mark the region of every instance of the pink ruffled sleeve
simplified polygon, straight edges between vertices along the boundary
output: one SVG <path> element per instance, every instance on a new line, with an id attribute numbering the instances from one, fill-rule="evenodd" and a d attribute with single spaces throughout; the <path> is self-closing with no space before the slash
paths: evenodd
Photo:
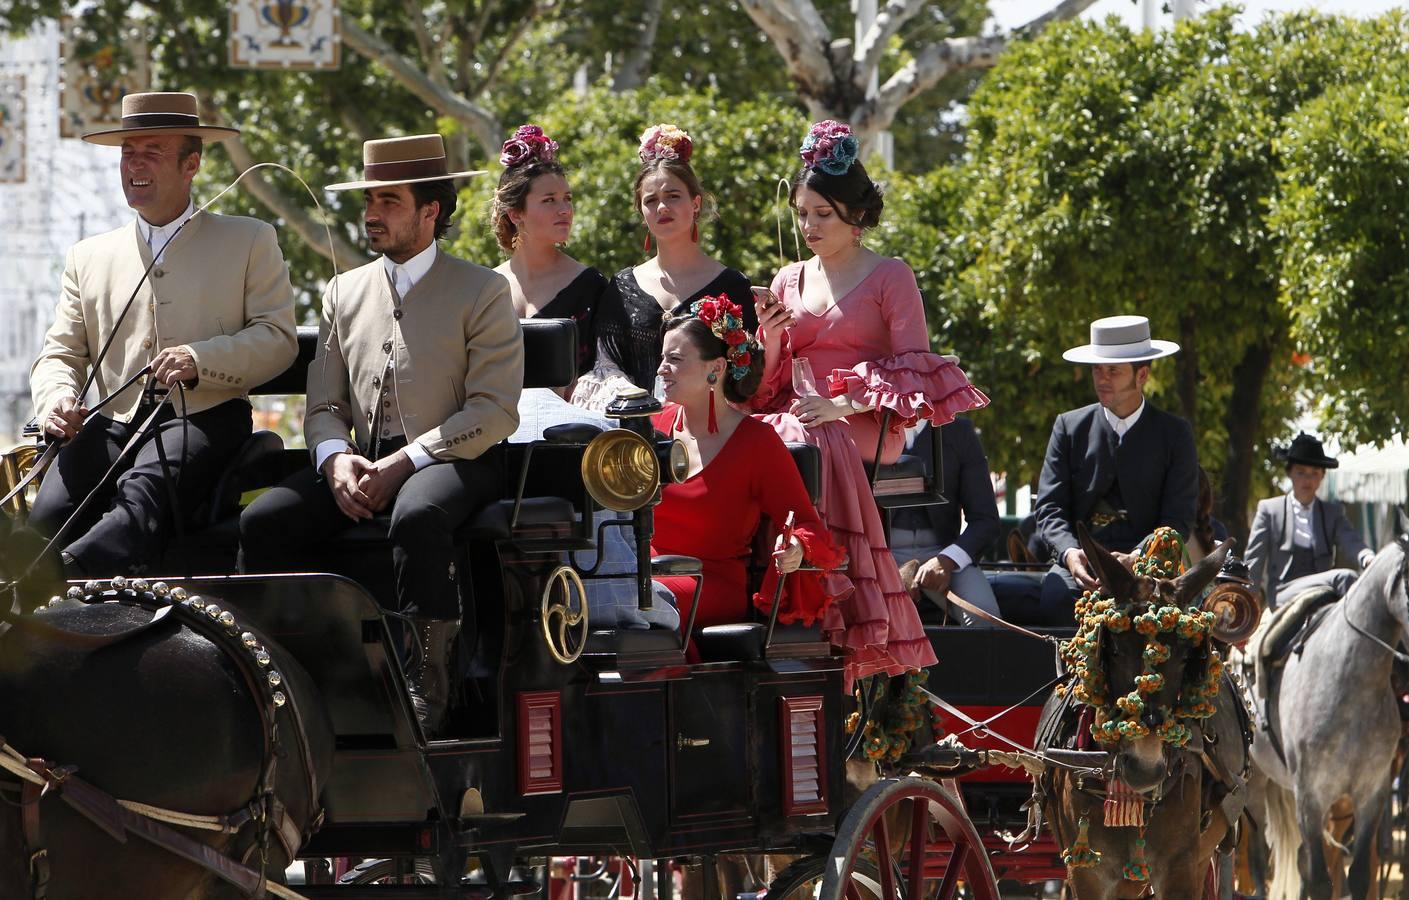
<path id="1" fill-rule="evenodd" d="M 882 285 L 881 310 L 890 336 L 891 354 L 879 359 L 861 362 L 849 369 L 834 369 L 827 378 L 832 397 L 845 395 L 858 405 L 877 410 L 890 410 L 899 421 L 891 424 L 907 427 L 924 418 L 936 426 L 948 424 L 957 414 L 987 406 L 989 399 L 972 384 L 957 364 L 931 351 L 922 298 L 913 271 L 898 259 Z"/>

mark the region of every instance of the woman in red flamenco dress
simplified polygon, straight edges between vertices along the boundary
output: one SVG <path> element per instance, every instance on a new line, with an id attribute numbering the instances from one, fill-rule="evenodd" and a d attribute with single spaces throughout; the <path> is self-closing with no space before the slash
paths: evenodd
<path id="1" fill-rule="evenodd" d="M 820 521 L 790 453 L 773 429 L 729 406 L 743 403 L 758 385 L 763 368 L 760 348 L 747 336 L 739 306 L 722 297 L 696 301 L 690 314 L 667 320 L 660 371 L 667 405 L 653 420 L 658 430 L 681 440 L 689 453 L 689 475 L 683 483 L 663 486 L 661 503 L 656 507 L 652 553 L 688 555 L 702 560 L 703 584 L 695 627 L 750 621 L 750 603 L 767 613 L 780 572 L 787 577 L 779 621 L 811 624 L 826 616 L 836 600 L 852 591 L 847 578 L 832 571 L 845 559 Z M 763 586 L 750 598 L 747 565 L 762 515 L 780 527 L 792 515 L 791 539 L 785 543 L 780 533 Z M 682 625 L 689 619 L 695 580 L 683 577 L 658 578 L 676 596 Z M 797 572 L 804 560 L 823 571 Z"/>
<path id="2" fill-rule="evenodd" d="M 786 440 L 811 442 L 823 451 L 823 490 L 817 509 L 836 541 L 848 554 L 853 593 L 838 605 L 823 627 L 848 656 L 847 682 L 878 673 L 895 675 L 936 662 L 913 601 L 902 586 L 869 485 L 866 462 L 894 462 L 904 447 L 903 429 L 923 418 L 938 426 L 950 422 L 957 413 L 986 406 L 988 402 L 952 360 L 931 352 L 923 305 L 913 271 L 901 260 L 881 256 L 862 246 L 863 231 L 878 224 L 883 206 L 881 194 L 857 158 L 858 142 L 847 126 L 826 120 L 813 126 L 802 146 L 803 167 L 793 180 L 790 201 L 813 257 L 785 268 L 773 280 L 770 293 L 756 304 L 766 363 L 763 383 L 750 404 Z M 812 383 L 794 383 L 794 361 L 806 361 L 799 371 L 816 375 Z M 881 424 L 885 412 L 890 414 L 883 434 Z"/>

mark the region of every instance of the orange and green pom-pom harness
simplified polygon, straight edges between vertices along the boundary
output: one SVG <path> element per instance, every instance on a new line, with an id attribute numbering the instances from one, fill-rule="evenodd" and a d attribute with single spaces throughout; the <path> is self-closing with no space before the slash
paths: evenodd
<path id="1" fill-rule="evenodd" d="M 1215 618 L 1212 613 L 1192 608 L 1128 604 L 1118 607 L 1114 599 L 1090 590 L 1076 603 L 1077 634 L 1060 648 L 1064 662 L 1078 681 L 1072 689 L 1073 699 L 1096 710 L 1091 735 L 1100 744 L 1111 745 L 1148 736 L 1152 729 L 1145 721 L 1149 712 L 1155 713 L 1154 733 L 1172 746 L 1185 747 L 1193 732 L 1186 722 L 1213 716 L 1223 662 L 1216 651 L 1210 651 L 1209 662 L 1202 676 L 1182 686 L 1177 707 L 1161 704 L 1152 709 L 1148 697 L 1164 689 L 1164 676 L 1156 669 L 1170 658 L 1170 644 L 1177 639 L 1196 647 L 1208 639 Z M 1112 699 L 1099 651 L 1102 628 L 1115 635 L 1133 630 L 1146 637 L 1142 673 L 1135 678 L 1134 690 Z M 1137 576 L 1171 579 L 1184 571 L 1185 552 L 1182 540 L 1174 529 L 1162 526 L 1148 539 L 1132 569 Z"/>

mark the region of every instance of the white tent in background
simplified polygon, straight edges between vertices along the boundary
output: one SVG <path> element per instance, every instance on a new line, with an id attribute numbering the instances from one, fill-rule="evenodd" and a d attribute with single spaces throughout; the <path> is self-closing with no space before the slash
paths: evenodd
<path id="1" fill-rule="evenodd" d="M 1396 508 L 1404 506 L 1409 499 L 1409 445 L 1397 439 L 1379 448 L 1365 446 L 1353 452 L 1338 454 L 1339 467 L 1328 471 L 1321 493 L 1328 498 L 1347 503 L 1348 511 L 1371 547 L 1382 546 L 1394 533 Z"/>

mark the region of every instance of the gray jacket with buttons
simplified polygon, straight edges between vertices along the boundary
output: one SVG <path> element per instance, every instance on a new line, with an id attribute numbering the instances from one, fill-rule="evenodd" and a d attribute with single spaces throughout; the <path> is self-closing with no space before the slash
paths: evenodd
<path id="1" fill-rule="evenodd" d="M 105 340 L 114 337 L 99 369 L 94 388 L 102 396 L 117 388 L 165 348 L 185 346 L 195 359 L 198 380 L 185 396 L 186 412 L 196 413 L 240 397 L 287 369 L 298 355 L 291 282 L 272 226 L 256 219 L 197 212 L 167 245 L 163 261 L 142 281 L 153 254 L 135 222 L 75 244 L 67 255 L 56 314 L 30 375 L 35 413 L 42 421 L 63 396 L 76 396 Z M 142 382 L 123 390 L 103 411 L 116 421 L 131 421 L 139 404 Z M 137 296 L 120 324 L 116 322 L 134 289 Z"/>
<path id="2" fill-rule="evenodd" d="M 307 408 L 304 423 L 305 439 L 311 455 L 323 440 L 350 438 L 364 456 L 370 451 L 373 424 L 385 390 L 394 391 L 399 431 L 438 460 L 473 459 L 514 432 L 519 422 L 517 406 L 523 383 L 523 338 L 506 279 L 491 270 L 456 258 L 441 250 L 430 269 L 402 299 L 397 297 L 381 258 L 335 277 L 324 294 L 318 350 L 308 369 Z M 385 384 L 389 361 L 393 372 L 390 384 Z"/>

